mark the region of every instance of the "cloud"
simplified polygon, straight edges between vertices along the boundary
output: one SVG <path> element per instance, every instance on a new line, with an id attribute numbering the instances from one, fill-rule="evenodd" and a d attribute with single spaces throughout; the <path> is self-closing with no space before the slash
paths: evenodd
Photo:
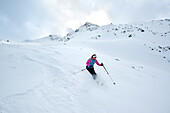
<path id="1" fill-rule="evenodd" d="M 108 10 L 109 17 L 113 22 L 114 23 L 127 23 L 135 21 L 146 21 L 155 19 L 166 18 L 170 18 L 170 1 L 168 0 L 161 0 L 161 3 L 160 0 L 121 0 L 117 1 L 107 0 L 106 1 L 108 7 L 107 12 Z"/>
<path id="2" fill-rule="evenodd" d="M 6 19 L 7 17 L 8 23 L 6 20 L 6 22 L 1 19 L 0 24 L 0 39 L 5 39 L 18 40 L 22 40 L 27 39 L 31 37 L 34 35 L 31 36 L 31 33 L 27 32 L 27 30 L 25 26 L 25 23 L 28 21 L 37 22 L 38 25 L 38 19 L 42 17 L 42 13 L 40 12 L 38 3 L 37 2 L 33 2 L 33 0 L 26 1 L 18 0 L 11 0 L 13 1 L 7 0 L 1 0 L 0 3 L 0 15 L 5 15 Z"/>
<path id="3" fill-rule="evenodd" d="M 99 7 L 96 3 L 98 3 L 94 0 L 95 1 L 89 0 L 86 1 L 82 0 L 64 0 L 60 1 L 52 0 L 44 0 L 43 2 L 43 6 L 46 10 L 46 14 L 55 20 L 53 23 L 57 22 L 56 21 L 60 24 L 56 24 L 61 27 L 59 28 L 66 29 L 68 28 L 66 27 L 70 27 L 74 29 L 75 29 L 81 25 L 88 21 L 94 22 L 98 21 L 97 25 L 98 24 L 105 23 L 102 21 L 105 21 L 106 24 L 109 19 L 105 16 L 107 15 L 104 11 L 103 7 Z M 99 21 L 97 20 L 101 20 L 102 19 L 101 23 L 99 23 Z"/>
<path id="4" fill-rule="evenodd" d="M 145 21 L 155 19 L 166 18 L 170 18 L 170 0 L 161 0 L 161 2 L 158 0 L 100 0 L 30 0 L 26 1 L 20 0 L 0 0 L 0 30 L 1 28 L 0 35 L 0 39 L 6 38 L 19 40 L 32 39 L 38 38 L 52 34 L 60 35 L 63 36 L 67 34 L 68 28 L 75 29 L 86 22 L 91 22 L 99 25 L 103 25 L 111 23 L 116 24 L 127 23 L 135 21 Z"/>
<path id="5" fill-rule="evenodd" d="M 9 24 L 10 22 L 10 21 L 4 14 L 3 16 L 1 12 L 0 15 L 0 25 L 5 26 Z"/>

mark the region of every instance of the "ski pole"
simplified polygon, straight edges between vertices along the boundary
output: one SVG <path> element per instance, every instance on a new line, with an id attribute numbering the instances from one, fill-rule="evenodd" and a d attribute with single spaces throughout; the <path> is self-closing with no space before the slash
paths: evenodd
<path id="1" fill-rule="evenodd" d="M 87 69 L 83 69 L 77 72 L 72 73 L 75 74 L 76 74 L 81 72 Z"/>
<path id="2" fill-rule="evenodd" d="M 112 81 L 115 86 L 115 83 L 110 75 L 106 69 L 104 65 L 103 66 L 104 68 L 107 73 Z"/>

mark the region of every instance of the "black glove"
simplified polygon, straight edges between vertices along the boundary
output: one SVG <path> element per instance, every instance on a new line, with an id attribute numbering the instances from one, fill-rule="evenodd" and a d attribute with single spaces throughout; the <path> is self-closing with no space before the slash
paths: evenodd
<path id="1" fill-rule="evenodd" d="M 102 64 L 101 62 L 101 66 L 104 66 L 103 62 Z"/>

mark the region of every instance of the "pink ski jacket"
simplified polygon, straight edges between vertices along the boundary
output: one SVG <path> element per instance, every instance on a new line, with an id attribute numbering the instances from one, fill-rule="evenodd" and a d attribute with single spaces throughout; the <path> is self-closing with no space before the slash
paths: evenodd
<path id="1" fill-rule="evenodd" d="M 86 61 L 87 66 L 94 66 L 95 63 L 100 66 L 102 65 L 98 63 L 98 61 L 91 58 L 89 58 L 87 62 Z"/>

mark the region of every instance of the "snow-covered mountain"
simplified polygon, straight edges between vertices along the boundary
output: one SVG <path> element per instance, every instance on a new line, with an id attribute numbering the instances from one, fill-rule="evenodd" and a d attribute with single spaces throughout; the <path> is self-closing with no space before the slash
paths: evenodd
<path id="1" fill-rule="evenodd" d="M 0 58 L 1 65 L 0 66 L 0 113 L 83 113 L 170 113 L 170 97 L 169 99 L 170 91 L 169 89 L 170 83 L 170 22 L 169 18 L 164 20 L 154 20 L 150 22 L 145 22 L 117 25 L 111 24 L 103 26 L 99 26 L 88 22 L 81 26 L 77 29 L 69 33 L 64 37 L 59 37 L 55 35 L 50 35 L 41 39 L 31 41 L 17 42 L 12 42 L 0 41 L 0 49 L 1 53 Z M 96 65 L 95 68 L 99 78 L 99 82 L 104 83 L 103 87 L 95 82 L 87 71 L 80 71 L 86 67 L 86 61 L 96 52 L 99 63 L 103 62 L 110 75 L 116 84 L 114 86 L 110 78 L 102 67 Z"/>
<path id="2" fill-rule="evenodd" d="M 170 35 L 170 30 L 168 29 L 170 26 L 170 20 L 168 19 L 164 20 L 154 20 L 150 22 L 146 22 L 133 24 L 127 24 L 117 25 L 113 25 L 112 23 L 109 25 L 99 27 L 98 25 L 92 24 L 88 22 L 74 31 L 73 30 L 70 34 L 69 32 L 65 38 L 70 38 L 68 39 L 75 37 L 77 34 L 78 36 L 85 33 L 89 33 L 90 34 L 89 38 L 94 39 L 101 39 L 105 38 L 105 39 L 109 38 L 106 36 L 112 37 L 112 39 L 119 38 L 131 38 L 137 36 L 139 36 L 141 34 L 147 35 L 151 35 L 151 37 L 169 37 Z M 143 38 L 145 38 L 144 36 Z"/>

